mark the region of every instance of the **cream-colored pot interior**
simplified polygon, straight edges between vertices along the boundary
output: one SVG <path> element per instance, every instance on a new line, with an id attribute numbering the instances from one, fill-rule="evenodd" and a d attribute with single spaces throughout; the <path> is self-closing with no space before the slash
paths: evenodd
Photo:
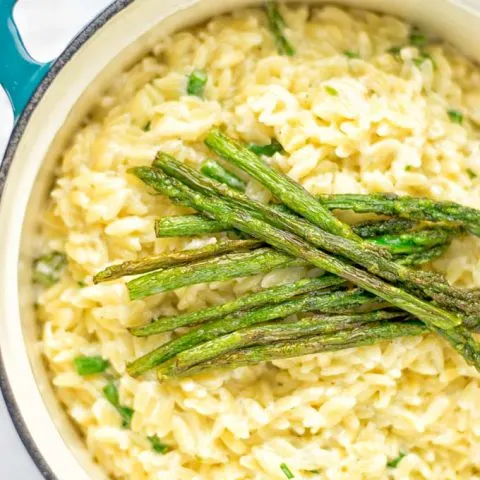
<path id="1" fill-rule="evenodd" d="M 53 167 L 64 145 L 102 89 L 106 88 L 117 72 L 127 67 L 142 55 L 159 37 L 203 20 L 215 14 L 258 2 L 245 0 L 136 0 L 113 17 L 87 40 L 58 74 L 32 114 L 15 152 L 0 207 L 0 347 L 10 391 L 33 442 L 56 477 L 61 480 L 84 480 L 106 478 L 101 470 L 90 458 L 78 435 L 55 398 L 36 345 L 37 334 L 33 309 L 34 302 L 30 285 L 31 246 L 35 238 L 36 222 L 41 216 L 42 201 L 50 188 Z M 465 53 L 480 60 L 480 0 L 331 0 L 329 2 L 392 13 L 429 28 L 456 45 Z"/>

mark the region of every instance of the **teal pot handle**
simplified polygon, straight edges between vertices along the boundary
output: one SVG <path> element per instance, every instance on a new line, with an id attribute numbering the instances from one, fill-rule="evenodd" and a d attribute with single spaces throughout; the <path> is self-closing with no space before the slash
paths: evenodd
<path id="1" fill-rule="evenodd" d="M 0 84 L 4 89 L 9 97 L 13 108 L 15 120 L 19 117 L 32 95 L 50 67 L 50 63 L 40 63 L 34 60 L 27 51 L 20 36 L 16 25 L 13 19 L 13 11 L 16 0 L 0 0 L 0 43 L 1 47 L 0 62 Z"/>

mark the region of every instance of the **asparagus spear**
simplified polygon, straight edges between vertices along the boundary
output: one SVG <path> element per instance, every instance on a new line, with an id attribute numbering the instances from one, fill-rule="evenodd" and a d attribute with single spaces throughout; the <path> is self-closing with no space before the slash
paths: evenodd
<path id="1" fill-rule="evenodd" d="M 302 279 L 292 284 L 285 284 L 268 288 L 264 290 L 242 296 L 235 300 L 224 304 L 177 316 L 160 318 L 153 322 L 144 326 L 136 327 L 129 330 L 133 335 L 140 336 L 147 336 L 173 330 L 180 327 L 186 326 L 190 326 L 226 316 L 235 312 L 255 308 L 266 305 L 274 305 L 290 299 L 296 296 L 317 291 L 330 287 L 339 286 L 345 283 L 344 280 L 332 275 L 325 275 L 320 277 Z"/>
<path id="2" fill-rule="evenodd" d="M 344 237 L 359 241 L 359 237 L 354 234 L 348 225 L 343 223 L 335 217 L 301 186 L 292 180 L 273 169 L 261 161 L 259 157 L 238 142 L 233 141 L 218 130 L 212 130 L 205 139 L 205 144 L 213 151 L 220 156 L 248 173 L 262 184 L 268 186 L 272 193 L 288 207 L 328 232 L 340 235 Z"/>
<path id="3" fill-rule="evenodd" d="M 200 171 L 208 177 L 213 179 L 230 187 L 240 191 L 245 191 L 246 187 L 246 182 L 245 182 L 232 172 L 224 168 L 218 163 L 211 159 L 207 159 L 201 166 Z"/>
<path id="4" fill-rule="evenodd" d="M 390 341 L 400 337 L 413 336 L 428 333 L 428 329 L 419 322 L 411 321 L 387 321 L 373 325 L 369 324 L 357 327 L 353 330 L 342 331 L 329 334 L 283 341 L 268 345 L 251 347 L 230 352 L 211 360 L 196 365 L 192 368 L 182 372 L 180 376 L 191 376 L 217 368 L 232 369 L 262 362 L 295 357 L 322 352 L 333 351 L 370 345 L 383 341 Z M 160 380 L 164 379 L 161 372 Z"/>
<path id="5" fill-rule="evenodd" d="M 460 289 L 451 286 L 439 275 L 431 272 L 415 271 L 395 263 L 379 254 L 377 250 L 370 250 L 367 243 L 362 245 L 349 239 L 337 236 L 324 231 L 309 222 L 286 211 L 271 207 L 252 200 L 244 194 L 231 189 L 225 185 L 211 181 L 200 173 L 189 167 L 177 161 L 169 155 L 159 152 L 153 164 L 155 168 L 159 168 L 194 189 L 209 195 L 222 196 L 226 203 L 237 209 L 246 209 L 255 219 L 267 222 L 275 227 L 285 229 L 291 233 L 298 235 L 315 246 L 350 259 L 363 266 L 371 273 L 378 275 L 390 282 L 402 282 L 411 293 L 423 292 L 435 300 L 441 305 L 463 310 L 467 313 L 476 315 L 480 307 L 479 297 L 468 290 Z"/>
<path id="6" fill-rule="evenodd" d="M 358 223 L 351 226 L 353 231 L 359 236 L 364 239 L 378 236 L 391 235 L 408 232 L 411 233 L 420 232 L 426 229 L 444 229 L 451 230 L 453 235 L 462 233 L 462 229 L 451 223 L 416 222 L 412 220 L 397 218 L 392 218 L 387 220 L 375 220 Z M 201 235 L 207 233 L 215 233 L 227 230 L 227 226 L 198 214 L 193 214 L 189 215 L 184 215 L 167 217 L 163 217 L 156 220 L 156 233 L 157 237 L 191 236 Z M 276 205 L 269 205 L 273 208 L 277 208 Z"/>
<path id="7" fill-rule="evenodd" d="M 228 227 L 215 220 L 209 219 L 197 214 L 191 215 L 163 217 L 159 218 L 155 221 L 155 232 L 157 238 L 166 237 L 172 237 L 195 236 L 204 234 L 221 232 L 228 229 Z"/>
<path id="8" fill-rule="evenodd" d="M 367 241 L 383 247 L 387 247 L 390 252 L 394 254 L 402 254 L 419 253 L 424 252 L 426 248 L 442 245 L 449 241 L 453 235 L 454 229 L 448 228 L 434 228 L 416 232 L 412 232 L 401 234 L 396 234 L 392 235 L 386 234 L 381 236 L 370 238 Z"/>
<path id="9" fill-rule="evenodd" d="M 195 262 L 231 252 L 238 252 L 244 250 L 255 249 L 263 244 L 256 240 L 227 240 L 194 249 L 171 252 L 164 254 L 146 257 L 142 259 L 134 261 L 130 261 L 108 267 L 95 275 L 93 279 L 94 283 L 99 283 L 104 281 L 111 280 L 124 276 L 133 275 L 149 272 L 167 267 Z"/>
<path id="10" fill-rule="evenodd" d="M 353 309 L 372 301 L 372 297 L 360 291 L 356 290 L 352 292 L 337 292 L 330 294 L 305 295 L 282 303 L 278 305 L 268 306 L 235 314 L 203 324 L 191 330 L 187 333 L 162 345 L 156 349 L 128 364 L 126 369 L 130 375 L 137 376 L 157 366 L 182 351 L 204 342 L 239 329 L 278 318 L 282 318 L 298 312 L 331 310 L 341 308 L 349 308 Z"/>
<path id="11" fill-rule="evenodd" d="M 292 340 L 296 338 L 336 332 L 345 330 L 352 330 L 365 324 L 402 317 L 406 316 L 405 312 L 399 311 L 388 311 L 383 310 L 367 313 L 335 316 L 321 315 L 315 315 L 292 321 L 283 321 L 258 325 L 238 330 L 233 332 L 200 344 L 187 350 L 182 351 L 158 367 L 157 373 L 165 378 L 176 376 L 200 363 L 211 360 L 228 352 L 254 345 L 262 345 L 271 344 L 283 340 Z"/>
<path id="12" fill-rule="evenodd" d="M 127 287 L 131 301 L 148 296 L 169 291 L 186 286 L 201 283 L 207 283 L 213 281 L 220 281 L 267 272 L 275 269 L 306 265 L 306 262 L 267 248 L 261 248 L 249 252 L 230 254 L 168 269 L 148 273 L 127 282 Z"/>
<path id="13" fill-rule="evenodd" d="M 436 202 L 430 199 L 396 195 L 391 193 L 378 193 L 365 195 L 359 194 L 325 195 L 319 195 L 318 199 L 322 205 L 330 209 L 351 210 L 360 213 L 369 212 L 419 221 L 448 222 L 457 223 L 476 236 L 480 236 L 480 211 L 452 202 Z"/>
<path id="14" fill-rule="evenodd" d="M 421 229 L 421 223 L 419 229 L 419 223 L 415 221 L 407 219 L 395 218 L 391 218 L 386 220 L 371 220 L 365 221 L 352 225 L 352 228 L 356 234 L 363 238 L 368 238 L 383 235 L 390 235 L 400 233 L 404 233 L 408 231 Z"/>
<path id="15" fill-rule="evenodd" d="M 195 191 L 173 178 L 147 168 L 137 168 L 130 170 L 148 184 L 180 204 L 194 208 L 223 222 L 228 223 L 242 231 L 265 241 L 278 249 L 297 257 L 303 258 L 314 265 L 349 280 L 420 319 L 431 328 L 437 327 L 443 329 L 442 334 L 457 351 L 463 355 L 467 362 L 480 369 L 480 353 L 478 345 L 465 327 L 461 326 L 462 319 L 454 314 L 422 300 L 397 287 L 387 284 L 378 278 L 351 265 L 339 259 L 328 255 L 314 248 L 300 238 L 287 232 L 283 231 L 253 217 L 249 212 L 232 209 L 228 203 L 221 198 L 209 197 Z"/>
<path id="16" fill-rule="evenodd" d="M 267 16 L 270 29 L 274 37 L 277 48 L 279 53 L 283 55 L 293 56 L 295 53 L 295 49 L 288 39 L 286 37 L 284 33 L 285 22 L 279 11 L 276 3 L 271 1 L 267 3 Z"/>
<path id="17" fill-rule="evenodd" d="M 405 266 L 420 265 L 427 263 L 439 257 L 446 251 L 450 244 L 448 241 L 447 243 L 440 245 L 434 247 L 425 251 L 418 253 L 414 253 L 396 258 L 396 262 L 400 264 Z"/>

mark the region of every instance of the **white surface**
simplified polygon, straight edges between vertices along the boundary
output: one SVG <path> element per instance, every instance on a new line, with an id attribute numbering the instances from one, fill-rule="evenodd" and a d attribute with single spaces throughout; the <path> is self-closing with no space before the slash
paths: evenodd
<path id="1" fill-rule="evenodd" d="M 70 40 L 88 21 L 109 4 L 111 0 L 83 0 L 79 2 L 75 0 L 19 0 L 15 10 L 15 18 L 27 48 L 33 57 L 39 61 L 48 61 L 60 54 Z M 0 480 L 38 480 L 42 478 L 29 456 L 16 433 L 5 406 L 3 399 L 0 394 L 0 450 L 1 454 L 0 469 Z M 3 152 L 10 134 L 13 122 L 13 115 L 7 98 L 4 91 L 0 88 L 0 158 L 4 157 Z"/>

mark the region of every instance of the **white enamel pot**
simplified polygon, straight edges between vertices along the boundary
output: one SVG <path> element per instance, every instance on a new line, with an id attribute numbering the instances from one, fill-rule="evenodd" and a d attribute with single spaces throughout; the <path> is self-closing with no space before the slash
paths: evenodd
<path id="1" fill-rule="evenodd" d="M 18 66 L 15 58 L 0 59 L 0 80 L 9 91 L 18 116 L 0 171 L 0 383 L 11 415 L 23 442 L 46 479 L 71 480 L 106 479 L 105 473 L 93 462 L 76 430 L 66 416 L 54 394 L 37 345 L 38 332 L 36 327 L 30 269 L 32 246 L 44 202 L 51 184 L 53 168 L 65 144 L 98 97 L 116 74 L 136 61 L 162 36 L 204 20 L 216 14 L 258 2 L 249 0 L 117 0 L 80 33 L 52 65 L 44 66 L 34 64 Z M 330 3 L 342 4 L 394 14 L 434 31 L 480 62 L 480 0 L 330 0 Z M 12 7 L 14 0 L 0 0 L 0 13 L 6 19 L 10 13 L 1 10 Z M 0 31 L 0 51 L 4 48 L 7 31 Z M 44 77 L 31 98 L 29 93 L 38 79 Z"/>

